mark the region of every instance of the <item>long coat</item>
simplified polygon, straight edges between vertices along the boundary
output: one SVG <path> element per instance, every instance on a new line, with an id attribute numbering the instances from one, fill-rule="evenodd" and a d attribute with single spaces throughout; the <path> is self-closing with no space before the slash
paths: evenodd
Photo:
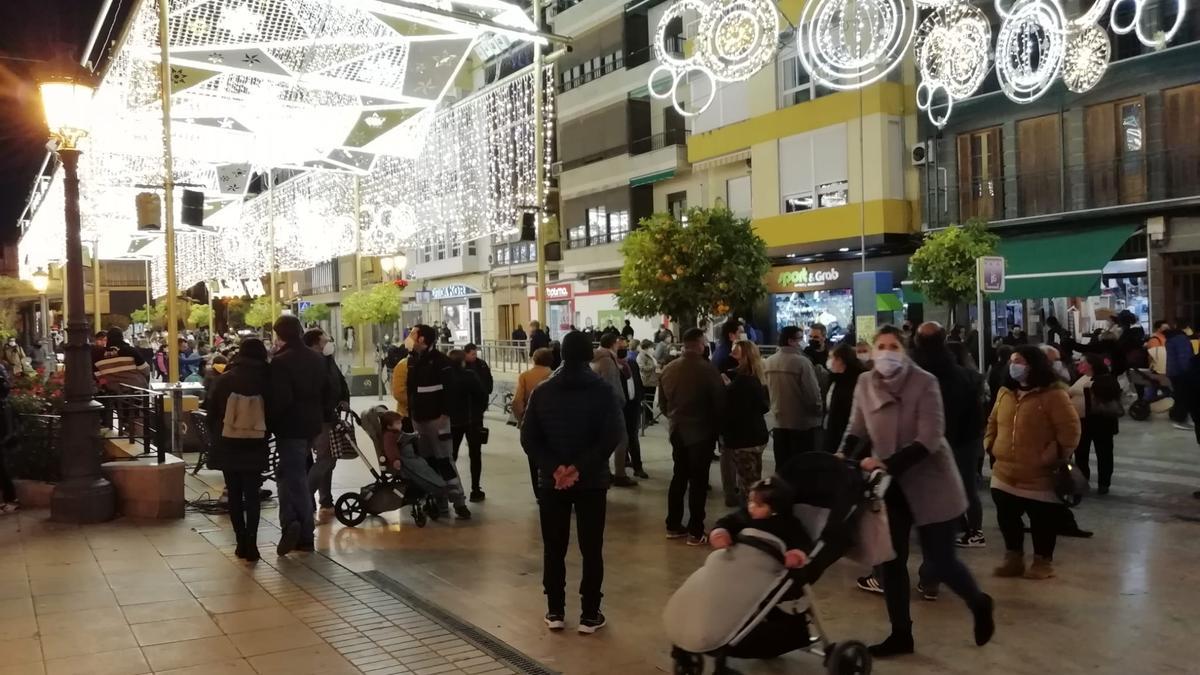
<path id="1" fill-rule="evenodd" d="M 871 440 L 873 457 L 884 460 L 914 443 L 921 443 L 930 454 L 895 478 L 911 509 L 915 524 L 919 526 L 952 520 L 962 515 L 967 507 L 966 495 L 949 446 L 944 437 L 944 415 L 940 389 L 936 378 L 910 362 L 895 395 L 876 370 L 862 374 L 856 387 L 848 434 Z"/>

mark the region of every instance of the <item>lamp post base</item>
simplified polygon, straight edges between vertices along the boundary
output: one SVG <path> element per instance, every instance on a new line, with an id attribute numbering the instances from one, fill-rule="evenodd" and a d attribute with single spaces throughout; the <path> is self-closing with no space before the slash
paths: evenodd
<path id="1" fill-rule="evenodd" d="M 84 524 L 89 524 L 109 521 L 115 517 L 115 491 L 111 483 L 103 477 L 83 477 L 60 482 L 53 490 L 51 505 L 51 520 L 57 522 Z"/>

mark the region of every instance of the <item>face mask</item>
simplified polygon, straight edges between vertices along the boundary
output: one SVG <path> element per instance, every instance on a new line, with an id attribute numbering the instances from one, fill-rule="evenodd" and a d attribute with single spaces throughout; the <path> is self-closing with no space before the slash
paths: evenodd
<path id="1" fill-rule="evenodd" d="M 865 363 L 871 360 L 871 356 L 869 352 L 857 352 L 857 357 L 860 362 Z"/>
<path id="2" fill-rule="evenodd" d="M 881 351 L 875 354 L 874 367 L 883 377 L 890 378 L 900 371 L 904 365 L 906 356 L 898 352 L 888 351 Z"/>
<path id="3" fill-rule="evenodd" d="M 325 344 L 322 350 L 323 355 L 328 356 L 333 356 L 335 352 L 335 348 L 334 344 L 330 341 Z"/>
<path id="4" fill-rule="evenodd" d="M 1028 365 L 1013 363 L 1009 365 L 1009 373 L 1013 380 L 1024 385 L 1028 375 Z"/>

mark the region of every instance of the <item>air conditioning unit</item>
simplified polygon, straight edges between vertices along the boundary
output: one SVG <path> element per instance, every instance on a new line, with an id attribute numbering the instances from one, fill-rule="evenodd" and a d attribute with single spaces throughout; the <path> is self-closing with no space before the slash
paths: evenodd
<path id="1" fill-rule="evenodd" d="M 563 164 L 560 160 L 555 162 L 551 163 L 549 173 L 552 178 L 556 178 L 560 177 L 563 171 Z"/>
<path id="2" fill-rule="evenodd" d="M 932 143 L 927 141 L 915 144 L 910 151 L 911 164 L 914 166 L 921 166 L 927 164 L 929 160 L 929 152 L 932 147 Z"/>

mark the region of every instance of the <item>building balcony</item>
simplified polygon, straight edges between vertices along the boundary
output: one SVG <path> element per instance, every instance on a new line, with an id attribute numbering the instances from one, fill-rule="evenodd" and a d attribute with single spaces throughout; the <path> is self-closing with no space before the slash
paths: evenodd
<path id="1" fill-rule="evenodd" d="M 1200 144 L 1178 146 L 1159 152 L 1135 152 L 1114 160 L 1072 163 L 1042 171 L 1024 172 L 1009 176 L 971 180 L 957 186 L 940 186 L 926 197 L 925 215 L 928 227 L 934 228 L 976 217 L 1003 224 L 1060 220 L 1063 214 L 1071 214 L 1077 219 L 1084 210 L 1098 217 L 1121 215 L 1151 215 L 1173 207 L 1200 204 Z"/>
<path id="2" fill-rule="evenodd" d="M 624 14 L 624 3 L 613 0 L 556 0 L 555 5 L 556 14 L 549 20 L 555 32 L 564 35 L 577 36 L 620 17 Z"/>
<path id="3" fill-rule="evenodd" d="M 627 144 L 607 149 L 592 155 L 562 162 L 563 171 L 559 178 L 560 194 L 564 200 L 622 186 L 628 186 L 639 177 L 682 172 L 688 169 L 687 148 L 688 131 L 678 130 L 635 140 Z"/>
<path id="4" fill-rule="evenodd" d="M 630 92 L 646 88 L 650 74 L 657 65 L 650 46 L 630 53 L 619 49 L 586 63 L 562 71 L 558 85 L 559 96 L 556 102 L 556 112 L 560 119 L 568 119 L 615 104 L 626 98 Z M 682 57 L 684 41 L 681 36 L 667 40 L 672 46 L 671 52 Z M 602 88 L 588 85 L 600 79 L 604 80 L 606 86 Z"/>
<path id="5" fill-rule="evenodd" d="M 424 262 L 421 249 L 417 249 L 408 255 L 413 276 L 418 279 L 433 279 L 464 274 L 469 274 L 487 271 L 489 267 L 486 256 L 474 255 L 468 255 L 448 256 L 440 260 L 435 258 Z"/>

